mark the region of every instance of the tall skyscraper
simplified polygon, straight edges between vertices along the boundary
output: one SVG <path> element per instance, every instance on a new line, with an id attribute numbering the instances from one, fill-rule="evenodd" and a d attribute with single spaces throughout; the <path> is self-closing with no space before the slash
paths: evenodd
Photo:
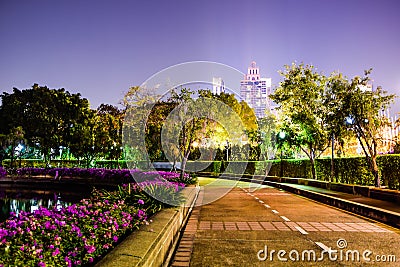
<path id="1" fill-rule="evenodd" d="M 218 95 L 222 92 L 225 92 L 225 87 L 224 82 L 221 77 L 213 77 L 213 88 L 212 93 Z"/>
<path id="2" fill-rule="evenodd" d="M 243 80 L 241 80 L 240 93 L 241 98 L 248 103 L 249 106 L 255 110 L 255 114 L 257 118 L 261 118 L 265 116 L 265 110 L 270 108 L 270 101 L 269 96 L 271 92 L 271 78 L 264 78 L 260 77 L 260 71 L 255 61 L 252 61 L 245 76 Z"/>

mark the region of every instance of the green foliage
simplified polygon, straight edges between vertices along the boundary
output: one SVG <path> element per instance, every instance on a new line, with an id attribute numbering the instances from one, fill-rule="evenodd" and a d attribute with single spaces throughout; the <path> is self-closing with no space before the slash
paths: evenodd
<path id="1" fill-rule="evenodd" d="M 374 185 L 374 179 L 370 171 L 369 171 L 367 162 L 364 157 L 350 157 L 346 158 L 334 158 L 335 171 L 335 175 L 332 180 L 339 183 L 351 184 L 366 185 Z M 318 175 L 318 179 L 328 181 L 331 177 L 331 158 L 326 158 L 324 159 L 317 159 L 316 163 Z"/>
<path id="2" fill-rule="evenodd" d="M 380 168 L 381 179 L 383 185 L 388 187 L 388 188 L 400 190 L 400 154 L 396 154 L 398 155 L 386 155 L 378 156 L 377 161 Z"/>
<path id="3" fill-rule="evenodd" d="M 0 138 L 3 152 L 7 146 L 11 146 L 9 158 L 13 160 L 15 145 L 24 144 L 26 157 L 33 151 L 41 151 L 39 157 L 43 156 L 46 162 L 56 158 L 84 158 L 88 167 L 95 157 L 110 159 L 116 159 L 121 157 L 122 127 L 123 112 L 114 106 L 102 104 L 97 110 L 90 110 L 88 101 L 79 94 L 72 94 L 64 89 L 52 89 L 34 84 L 31 89 L 20 90 L 14 87 L 12 94 L 4 92 L 0 97 L 2 101 L 0 108 Z M 17 132 L 24 132 L 19 136 L 15 135 L 13 129 L 21 129 Z"/>
<path id="4" fill-rule="evenodd" d="M 326 87 L 326 78 L 315 71 L 313 66 L 301 64 L 297 65 L 293 63 L 291 66 L 286 66 L 285 72 L 280 73 L 285 79 L 270 97 L 280 106 L 281 116 L 281 125 L 280 130 L 285 132 L 289 135 L 284 141 L 290 145 L 300 148 L 308 157 L 311 163 L 313 176 L 315 179 L 314 159 L 318 157 L 321 152 L 325 150 L 328 144 L 328 133 L 324 126 L 325 108 L 323 104 L 325 85 Z"/>
<path id="5" fill-rule="evenodd" d="M 374 177 L 370 171 L 368 163 L 364 157 L 350 157 L 346 158 L 335 158 L 335 176 L 331 179 L 331 158 L 322 158 L 316 159 L 315 164 L 318 180 L 327 181 L 331 181 L 339 183 L 373 186 L 375 182 Z M 309 159 L 286 159 L 282 160 L 254 161 L 247 162 L 245 174 L 249 174 L 275 176 L 280 176 L 281 168 L 283 169 L 283 177 L 304 178 L 312 178 L 311 165 Z M 377 161 L 381 178 L 382 184 L 391 189 L 400 190 L 400 154 L 379 155 Z M 221 161 L 214 161 L 202 172 L 211 172 L 215 175 L 223 173 L 225 169 L 221 165 Z M 228 163 L 222 162 L 223 166 Z"/>
<path id="6" fill-rule="evenodd" d="M 160 181 L 148 181 L 138 184 L 126 184 L 122 186 L 118 186 L 118 190 L 114 191 L 100 190 L 95 189 L 92 193 L 95 199 L 107 200 L 111 202 L 115 202 L 122 201 L 126 204 L 132 206 L 136 206 L 139 202 L 143 201 L 143 205 L 141 208 L 145 210 L 148 215 L 154 214 L 164 208 L 175 206 L 179 206 L 185 200 L 183 195 L 179 192 L 181 188 L 178 184 Z"/>

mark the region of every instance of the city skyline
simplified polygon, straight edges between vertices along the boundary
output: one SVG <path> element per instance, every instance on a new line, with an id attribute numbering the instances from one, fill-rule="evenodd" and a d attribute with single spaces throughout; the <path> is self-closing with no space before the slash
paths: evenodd
<path id="1" fill-rule="evenodd" d="M 93 109 L 102 103 L 117 105 L 131 86 L 139 85 L 158 71 L 179 63 L 202 60 L 223 63 L 246 73 L 249 62 L 254 60 L 261 68 L 261 77 L 272 77 L 272 90 L 282 80 L 277 72 L 293 62 L 315 65 L 318 72 L 328 75 L 334 71 L 339 71 L 349 78 L 363 74 L 364 70 L 372 68 L 373 87 L 381 86 L 390 93 L 400 95 L 400 67 L 397 63 L 400 59 L 400 35 L 398 31 L 400 4 L 396 1 L 335 1 L 333 6 L 332 1 L 252 1 L 248 2 L 214 1 L 191 2 L 179 1 L 158 1 L 146 3 L 131 1 L 117 1 L 112 3 L 105 1 L 41 1 L 27 1 L 11 2 L 1 1 L 0 6 L 0 34 L 2 41 L 0 45 L 0 85 L 2 92 L 11 92 L 13 87 L 21 89 L 29 88 L 35 83 L 53 88 L 64 88 L 73 93 L 79 92 L 90 101 Z M 400 100 L 396 99 L 392 114 L 400 112 Z"/>

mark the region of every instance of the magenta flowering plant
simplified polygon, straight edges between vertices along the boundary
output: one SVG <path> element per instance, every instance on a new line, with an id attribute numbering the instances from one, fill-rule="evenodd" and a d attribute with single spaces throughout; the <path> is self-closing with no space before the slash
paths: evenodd
<path id="1" fill-rule="evenodd" d="M 6 176 L 7 175 L 7 171 L 2 167 L 0 167 L 0 178 L 2 178 Z"/>
<path id="2" fill-rule="evenodd" d="M 154 179 L 156 180 L 148 180 L 138 183 L 130 183 L 119 186 L 117 191 L 111 192 L 104 190 L 95 190 L 92 192 L 93 196 L 99 199 L 106 199 L 112 202 L 123 199 L 126 204 L 131 205 L 141 205 L 141 207 L 149 216 L 164 208 L 174 206 L 179 206 L 184 200 L 184 199 L 180 192 L 186 185 L 182 183 L 170 182 L 166 180 Z"/>
<path id="3" fill-rule="evenodd" d="M 145 211 L 135 206 L 128 205 L 122 200 L 113 203 L 94 199 L 85 199 L 78 203 L 59 210 L 42 208 L 32 213 L 21 212 L 18 217 L 14 215 L 0 225 L 0 264 L 14 266 L 72 266 L 87 265 L 95 261 L 103 255 L 128 233 L 139 227 L 140 223 L 147 218 Z"/>
<path id="4" fill-rule="evenodd" d="M 191 174 L 185 173 L 181 177 L 181 173 L 176 172 L 162 171 L 154 171 L 152 172 L 145 172 L 144 174 L 158 178 L 162 178 L 168 181 L 173 182 L 179 183 L 183 183 L 187 185 L 191 184 L 195 184 L 197 182 L 197 178 L 192 172 Z"/>
<path id="5" fill-rule="evenodd" d="M 17 215 L 13 214 L 4 222 L 0 224 L 0 266 L 89 266 L 93 264 L 110 250 L 128 234 L 138 228 L 141 223 L 145 223 L 148 217 L 163 208 L 174 205 L 178 205 L 184 200 L 179 191 L 185 187 L 184 183 L 173 181 L 177 176 L 173 173 L 150 174 L 136 171 L 136 174 L 141 175 L 144 181 L 139 183 L 128 183 L 121 186 L 115 191 L 98 190 L 94 189 L 90 198 L 81 200 L 80 202 L 61 209 L 53 209 L 41 208 L 32 213 L 22 212 Z M 49 175 L 58 175 L 70 177 L 80 174 L 89 176 L 94 175 L 98 177 L 111 177 L 105 170 L 93 169 L 86 172 L 73 169 L 53 169 L 54 173 L 44 169 L 31 168 L 19 169 L 20 174 L 38 175 L 45 173 Z M 123 171 L 120 175 L 125 175 Z"/>

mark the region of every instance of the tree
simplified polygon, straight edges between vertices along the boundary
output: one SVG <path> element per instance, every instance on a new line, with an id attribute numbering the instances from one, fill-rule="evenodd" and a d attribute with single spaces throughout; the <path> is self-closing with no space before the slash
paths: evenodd
<path id="1" fill-rule="evenodd" d="M 258 120 L 258 129 L 260 141 L 260 152 L 261 160 L 268 160 L 272 158 L 275 151 L 276 137 L 275 139 L 276 131 L 276 118 L 272 113 L 268 112 L 266 112 L 266 116 L 263 117 Z"/>
<path id="2" fill-rule="evenodd" d="M 155 89 L 136 86 L 129 89 L 121 103 L 124 107 L 124 122 L 122 131 L 123 139 L 123 146 L 125 150 L 126 158 L 134 162 L 134 166 L 129 166 L 132 168 L 136 168 L 139 161 L 146 161 L 149 168 L 150 166 L 150 159 L 146 147 L 146 134 L 148 127 L 148 120 L 154 106 L 160 98 L 162 97 L 156 94 Z"/>
<path id="3" fill-rule="evenodd" d="M 103 127 L 100 118 L 95 110 L 91 110 L 86 113 L 84 118 L 80 121 L 74 124 L 72 131 L 70 149 L 73 155 L 79 159 L 84 159 L 86 168 L 89 168 L 94 159 L 102 155 L 104 155 L 108 148 L 108 136 L 107 132 Z"/>
<path id="4" fill-rule="evenodd" d="M 378 87 L 374 90 L 365 90 L 363 88 L 369 80 L 369 75 L 371 70 L 365 72 L 364 77 L 357 76 L 352 79 L 343 98 L 344 107 L 346 107 L 345 112 L 347 119 L 346 119 L 348 128 L 354 132 L 365 155 L 372 174 L 373 174 L 376 187 L 380 187 L 380 176 L 377 161 L 378 152 L 377 148 L 381 138 L 381 130 L 383 126 L 385 126 L 386 121 L 384 117 L 380 115 L 380 111 L 385 110 L 393 100 L 395 95 L 391 94 L 389 95 L 380 87 Z"/>
<path id="5" fill-rule="evenodd" d="M 196 139 L 198 131 L 202 128 L 202 122 L 204 119 L 196 114 L 197 109 L 192 96 L 195 92 L 190 89 L 186 88 L 181 88 L 179 93 L 173 89 L 169 101 L 176 104 L 176 106 L 172 112 L 168 116 L 170 120 L 167 120 L 162 130 L 161 139 L 172 148 L 172 152 L 178 151 L 180 152 L 181 166 L 180 165 L 181 173 L 181 178 L 183 178 L 186 169 L 186 165 L 190 154 L 194 148 L 193 144 Z"/>
<path id="6" fill-rule="evenodd" d="M 290 133 L 290 137 L 286 140 L 290 145 L 298 147 L 306 154 L 310 161 L 312 173 L 312 177 L 316 180 L 316 174 L 314 161 L 327 147 L 328 133 L 324 126 L 324 122 L 325 110 L 323 106 L 324 92 L 326 84 L 326 78 L 322 75 L 314 71 L 314 66 L 301 64 L 297 66 L 294 62 L 291 66 L 285 65 L 285 71 L 279 72 L 284 78 L 280 85 L 270 97 L 278 104 L 281 116 L 281 130 Z"/>
<path id="7" fill-rule="evenodd" d="M 325 128 L 331 141 L 331 173 L 330 182 L 335 176 L 334 160 L 335 152 L 334 154 L 336 142 L 340 147 L 344 148 L 344 140 L 350 138 L 350 133 L 347 128 L 345 124 L 347 114 L 346 113 L 346 103 L 342 100 L 348 91 L 349 81 L 340 73 L 332 73 L 328 79 L 327 82 L 322 103 L 322 107 L 325 109 L 323 113 L 325 115 L 323 119 Z"/>
<path id="8" fill-rule="evenodd" d="M 35 83 L 31 89 L 20 90 L 14 87 L 12 94 L 4 92 L 1 96 L 2 104 L 0 108 L 0 121 L 1 119 L 0 133 L 5 134 L 10 129 L 22 126 L 29 146 L 38 148 L 41 152 L 46 162 L 50 159 L 52 152 L 57 151 L 60 146 L 65 146 L 69 144 L 70 131 L 75 122 L 84 114 L 89 110 L 89 103 L 87 99 L 81 98 L 80 94 L 71 94 L 63 88 L 59 89 L 50 89 L 45 86 L 40 86 Z"/>
<path id="9" fill-rule="evenodd" d="M 101 128 L 104 132 L 104 137 L 100 145 L 105 148 L 104 152 L 103 157 L 107 159 L 118 159 L 121 157 L 122 149 L 122 131 L 124 112 L 117 107 L 112 105 L 105 104 L 101 104 L 97 109 L 96 115 L 101 126 Z"/>

